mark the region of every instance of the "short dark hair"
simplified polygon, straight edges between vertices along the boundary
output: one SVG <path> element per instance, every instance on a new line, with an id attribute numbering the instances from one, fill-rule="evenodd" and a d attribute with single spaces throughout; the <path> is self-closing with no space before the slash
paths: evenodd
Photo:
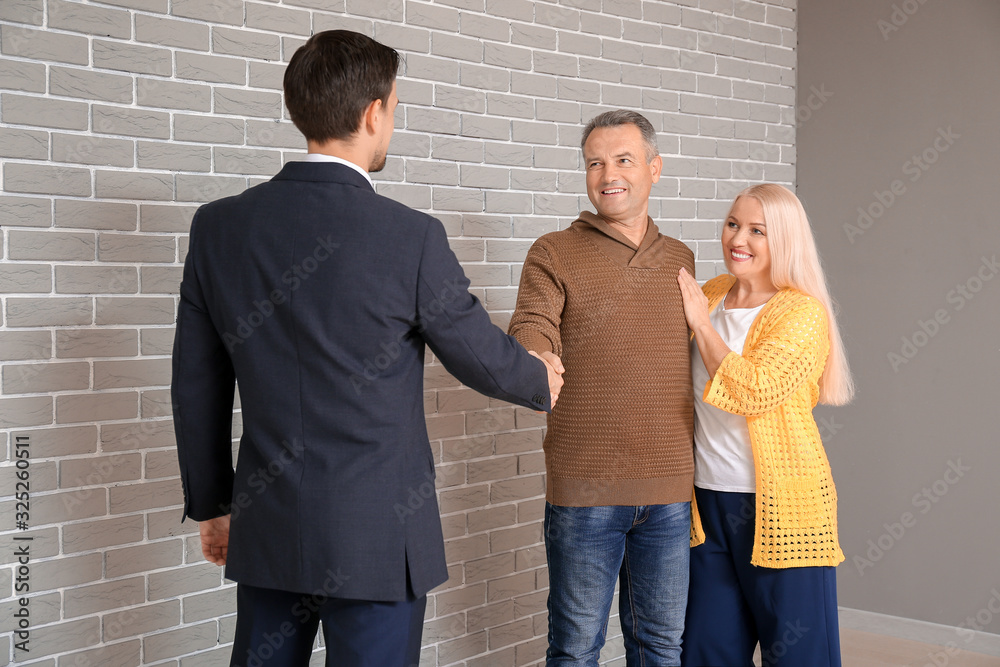
<path id="1" fill-rule="evenodd" d="M 333 139 L 347 139 L 358 130 L 365 109 L 376 99 L 387 103 L 399 65 L 399 55 L 395 50 L 359 33 L 345 30 L 331 30 L 315 34 L 294 53 L 285 72 L 283 82 L 286 104 L 292 121 L 307 139 L 321 143 Z"/>
<path id="2" fill-rule="evenodd" d="M 581 149 L 583 149 L 590 134 L 595 129 L 605 127 L 616 127 L 629 124 L 634 125 L 639 129 L 646 146 L 646 155 L 647 163 L 653 160 L 659 153 L 656 138 L 656 132 L 649 120 L 642 115 L 634 111 L 623 109 L 618 109 L 602 113 L 590 120 L 584 129 L 581 141 Z"/>

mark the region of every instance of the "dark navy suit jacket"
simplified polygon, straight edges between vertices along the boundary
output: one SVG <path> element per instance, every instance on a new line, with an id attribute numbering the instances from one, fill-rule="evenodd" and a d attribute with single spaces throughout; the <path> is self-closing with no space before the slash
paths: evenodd
<path id="1" fill-rule="evenodd" d="M 425 425 L 423 391 L 425 344 L 457 379 L 482 393 L 537 410 L 548 410 L 549 396 L 545 366 L 494 325 L 474 295 L 438 220 L 375 193 L 365 177 L 345 165 L 292 161 L 271 181 L 200 208 L 193 219 L 182 283 L 173 358 L 172 400 L 186 516 L 200 521 L 232 513 L 226 577 L 249 585 L 325 596 L 372 600 L 401 600 L 423 594 L 447 579 L 440 519 L 434 487 L 434 464 Z M 232 465 L 231 431 L 234 383 L 238 383 L 244 425 L 236 468 Z"/>

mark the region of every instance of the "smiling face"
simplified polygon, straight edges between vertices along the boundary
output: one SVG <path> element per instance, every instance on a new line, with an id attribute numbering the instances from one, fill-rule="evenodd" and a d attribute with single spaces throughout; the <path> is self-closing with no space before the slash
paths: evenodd
<path id="1" fill-rule="evenodd" d="M 651 185 L 659 180 L 662 162 L 658 155 L 647 160 L 647 146 L 638 127 L 632 124 L 616 126 L 595 128 L 589 135 L 583 148 L 588 196 L 601 217 L 610 223 L 628 227 L 645 226 Z"/>
<path id="2" fill-rule="evenodd" d="M 722 233 L 722 243 L 725 264 L 728 271 L 738 279 L 756 282 L 762 280 L 770 281 L 771 259 L 767 236 L 767 229 L 761 204 L 755 198 L 743 196 L 737 199 L 724 225 Z"/>

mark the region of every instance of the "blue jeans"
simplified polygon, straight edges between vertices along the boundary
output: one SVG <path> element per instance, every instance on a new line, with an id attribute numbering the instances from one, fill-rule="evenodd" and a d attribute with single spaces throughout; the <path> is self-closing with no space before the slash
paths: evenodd
<path id="1" fill-rule="evenodd" d="M 679 665 L 689 576 L 690 502 L 663 505 L 575 507 L 558 506 L 546 503 L 544 530 L 549 573 L 549 644 L 546 663 L 547 667 L 571 665 L 596 667 L 605 639 L 615 585 L 619 581 L 620 616 L 628 667 L 666 667 Z"/>

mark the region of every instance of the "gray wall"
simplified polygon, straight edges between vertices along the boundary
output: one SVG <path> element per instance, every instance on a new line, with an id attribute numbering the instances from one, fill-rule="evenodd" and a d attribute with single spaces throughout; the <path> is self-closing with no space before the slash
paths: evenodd
<path id="1" fill-rule="evenodd" d="M 798 191 L 812 219 L 842 321 L 859 390 L 853 406 L 818 410 L 840 495 L 840 527 L 847 562 L 839 570 L 842 606 L 1000 633 L 1000 585 L 1000 514 L 997 510 L 1000 469 L 998 379 L 1000 372 L 1000 225 L 997 220 L 1000 84 L 1000 4 L 992 0 L 937 2 L 933 0 L 805 0 L 799 4 Z"/>
<path id="2" fill-rule="evenodd" d="M 284 116 L 280 79 L 289 56 L 314 31 L 345 27 L 372 35 L 403 52 L 396 127 L 386 168 L 376 179 L 378 192 L 441 218 L 476 293 L 502 326 L 513 311 L 523 255 L 537 236 L 567 226 L 587 202 L 578 144 L 582 123 L 609 107 L 641 109 L 658 130 L 665 171 L 651 198 L 651 213 L 664 233 L 682 238 L 696 253 L 699 278 L 708 279 L 722 268 L 717 223 L 733 193 L 755 180 L 794 181 L 795 0 L 345 0 L 100 0 L 0 0 L 0 541 L 31 535 L 31 654 L 14 651 L 14 547 L 0 550 L 0 665 L 148 665 L 180 667 L 227 666 L 234 629 L 234 588 L 201 555 L 195 522 L 180 523 L 181 496 L 167 389 L 177 292 L 191 216 L 199 203 L 237 192 L 270 176 L 304 149 L 304 140 Z M 463 388 L 435 361 L 427 366 L 425 398 L 451 577 L 429 599 L 422 666 L 500 667 L 537 664 L 545 652 L 547 574 L 541 537 L 544 485 L 543 417 Z M 28 532 L 15 530 L 15 446 L 20 437 L 31 441 L 31 511 Z M 613 624 L 604 658 L 622 664 L 622 641 Z"/>

